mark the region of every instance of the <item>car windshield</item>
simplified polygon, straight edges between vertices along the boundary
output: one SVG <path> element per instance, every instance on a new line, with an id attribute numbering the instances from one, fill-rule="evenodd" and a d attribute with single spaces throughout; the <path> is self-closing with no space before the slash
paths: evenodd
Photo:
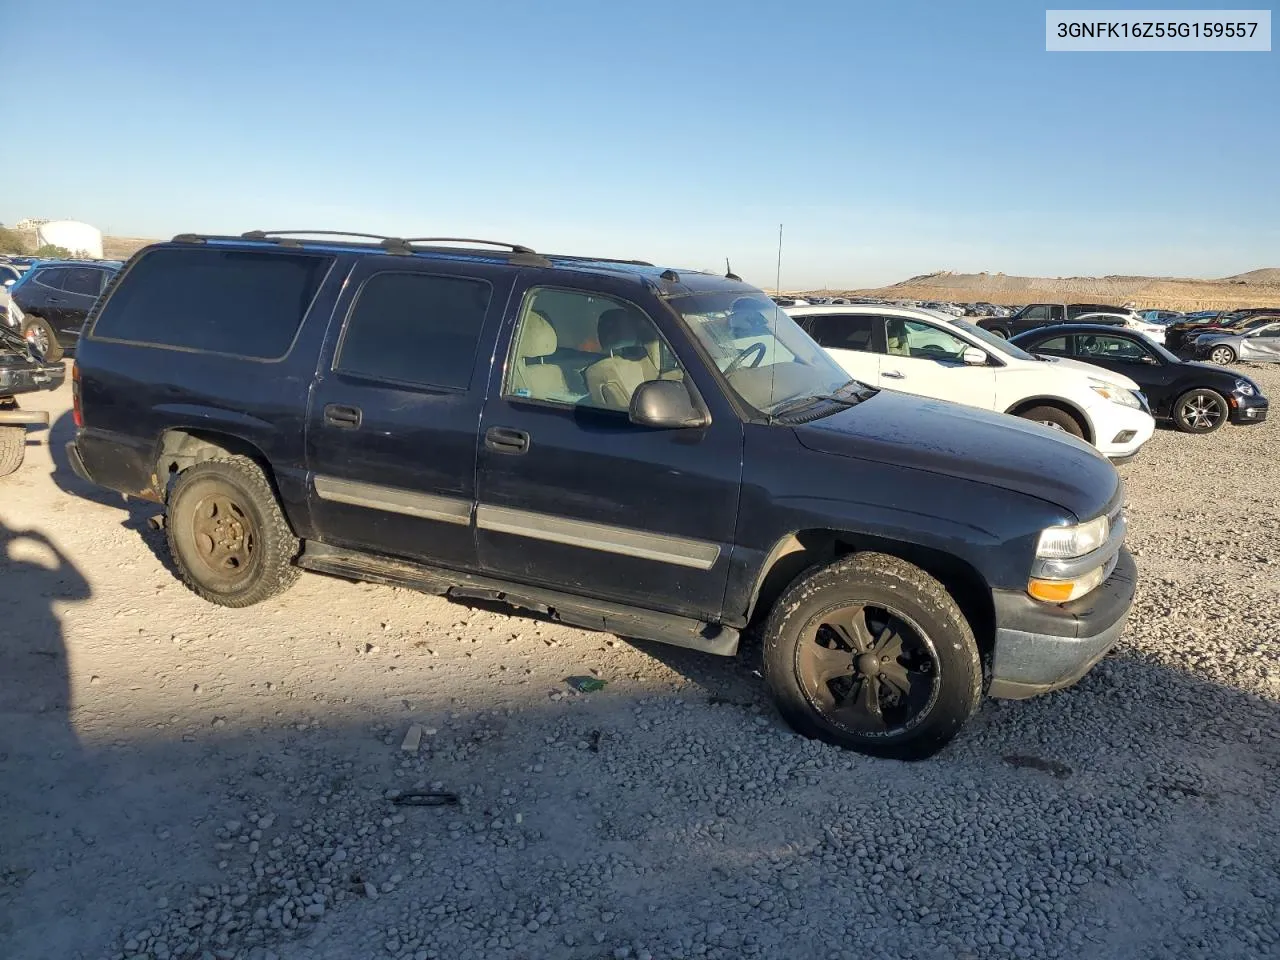
<path id="1" fill-rule="evenodd" d="M 1038 358 L 1006 340 L 961 318 L 951 318 L 949 321 L 951 325 L 960 329 L 972 337 L 981 341 L 987 346 L 1001 354 L 1012 357 L 1019 360 L 1034 361 Z"/>
<path id="2" fill-rule="evenodd" d="M 691 295 L 670 301 L 737 395 L 754 409 L 768 416 L 802 398 L 828 396 L 856 382 L 783 311 L 764 295 L 722 294 Z"/>

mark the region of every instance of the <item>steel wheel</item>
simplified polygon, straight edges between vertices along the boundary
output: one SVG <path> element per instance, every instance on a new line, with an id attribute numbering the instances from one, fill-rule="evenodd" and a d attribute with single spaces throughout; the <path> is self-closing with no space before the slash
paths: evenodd
<path id="1" fill-rule="evenodd" d="M 214 579 L 229 586 L 249 574 L 256 553 L 257 539 L 253 522 L 242 506 L 226 495 L 215 494 L 204 497 L 197 505 L 191 516 L 191 540 L 195 547 L 195 555 Z"/>
<path id="2" fill-rule="evenodd" d="M 807 625 L 796 651 L 797 681 L 815 710 L 830 723 L 848 732 L 869 737 L 896 735 L 907 730 L 928 713 L 937 696 L 939 671 L 936 652 L 925 632 L 899 612 L 869 603 L 838 606 L 816 616 Z"/>
<path id="3" fill-rule="evenodd" d="M 1227 365 L 1235 360 L 1235 352 L 1229 347 L 1222 346 L 1213 349 L 1210 354 L 1209 359 L 1213 362 L 1220 365 Z"/>
<path id="4" fill-rule="evenodd" d="M 1179 398 L 1176 404 L 1175 417 L 1177 426 L 1186 432 L 1199 433 L 1212 432 L 1220 427 L 1228 415 L 1227 405 L 1223 397 L 1211 390 L 1193 390 Z"/>

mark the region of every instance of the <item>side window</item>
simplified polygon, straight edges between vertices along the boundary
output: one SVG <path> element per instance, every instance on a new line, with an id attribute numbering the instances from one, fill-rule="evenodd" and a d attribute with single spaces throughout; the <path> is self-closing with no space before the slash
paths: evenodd
<path id="1" fill-rule="evenodd" d="M 874 352 L 874 328 L 879 319 L 868 315 L 817 315 L 810 318 L 810 329 L 812 338 L 823 348 L 851 350 L 862 352 Z"/>
<path id="2" fill-rule="evenodd" d="M 948 361 L 960 360 L 963 352 L 969 345 L 960 339 L 941 329 L 917 320 L 889 317 L 886 324 L 887 342 L 887 353 L 895 356 Z"/>
<path id="3" fill-rule="evenodd" d="M 600 294 L 549 288 L 536 288 L 526 293 L 506 370 L 504 392 L 506 396 L 608 410 L 627 411 L 633 392 L 643 382 L 660 379 L 684 380 L 684 372 L 650 318 L 633 305 Z"/>
<path id="4" fill-rule="evenodd" d="M 307 253 L 229 249 L 201 246 L 178 246 L 155 249 L 133 264 L 104 304 L 90 334 L 93 338 L 218 353 L 262 360 L 277 360 L 286 355 L 320 284 L 333 261 L 333 256 Z"/>
<path id="5" fill-rule="evenodd" d="M 1138 343 L 1127 338 L 1102 335 L 1082 335 L 1077 336 L 1077 354 L 1084 357 L 1136 362 L 1143 362 L 1148 352 Z"/>
<path id="6" fill-rule="evenodd" d="M 103 271 L 93 268 L 71 268 L 66 271 L 66 275 L 61 288 L 70 293 L 96 297 L 101 292 Z"/>
<path id="7" fill-rule="evenodd" d="M 1028 309 L 1023 315 L 1021 319 L 1029 321 L 1047 321 L 1049 318 L 1049 307 L 1044 305 L 1040 305 Z"/>
<path id="8" fill-rule="evenodd" d="M 337 372 L 378 380 L 405 384 L 466 390 L 470 385 L 481 330 L 493 289 L 483 280 L 405 272 L 389 272 L 372 275 L 361 287 L 350 314 L 334 365 Z"/>
<path id="9" fill-rule="evenodd" d="M 1063 305 L 1054 305 L 1049 308 L 1049 319 L 1055 323 L 1065 322 L 1066 316 Z"/>
<path id="10" fill-rule="evenodd" d="M 1271 338 L 1280 337 L 1280 324 L 1272 324 L 1272 325 L 1261 328 L 1256 335 L 1265 338 Z"/>
<path id="11" fill-rule="evenodd" d="M 65 268 L 45 268 L 37 271 L 33 278 L 34 282 L 51 289 L 62 290 L 69 271 Z"/>
<path id="12" fill-rule="evenodd" d="M 1031 348 L 1034 352 L 1062 356 L 1066 356 L 1069 352 L 1068 348 L 1067 337 L 1063 336 L 1049 339 L 1035 345 Z"/>

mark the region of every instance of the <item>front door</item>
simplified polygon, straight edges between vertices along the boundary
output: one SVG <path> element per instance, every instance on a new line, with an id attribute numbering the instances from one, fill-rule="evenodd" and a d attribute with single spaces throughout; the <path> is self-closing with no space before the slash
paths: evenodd
<path id="1" fill-rule="evenodd" d="M 1110 334 L 1078 333 L 1073 337 L 1075 358 L 1125 376 L 1134 381 L 1152 403 L 1154 414 L 1161 417 L 1169 416 L 1173 398 L 1167 394 L 1178 374 L 1178 368 L 1165 362 L 1146 342 L 1141 334 Z"/>
<path id="2" fill-rule="evenodd" d="M 973 346 L 946 330 L 922 320 L 889 316 L 885 318 L 886 339 L 885 354 L 881 359 L 878 386 L 988 409 L 994 408 L 996 367 L 989 365 L 968 365 L 962 359 L 964 351 Z"/>
<path id="3" fill-rule="evenodd" d="M 626 410 L 637 385 L 656 378 L 692 382 L 678 352 L 690 355 L 687 341 L 662 335 L 652 315 L 665 309 L 654 299 L 649 313 L 628 298 L 640 292 L 632 285 L 613 294 L 552 286 L 532 286 L 523 292 L 515 317 L 499 339 L 498 355 L 481 426 L 476 523 L 481 568 L 497 577 L 701 619 L 720 616 L 737 513 L 743 444 L 741 420 L 727 414 L 715 416 L 707 428 L 655 429 L 631 424 Z"/>
<path id="4" fill-rule="evenodd" d="M 458 569 L 475 569 L 476 559 L 472 515 L 475 498 L 476 439 L 490 357 L 479 345 L 491 342 L 512 286 L 513 271 L 479 263 L 449 263 L 388 256 L 362 258 L 347 280 L 322 357 L 309 408 L 307 434 L 312 522 L 322 542 L 426 561 Z"/>
<path id="5" fill-rule="evenodd" d="M 1280 361 L 1280 323 L 1270 324 L 1250 333 L 1242 340 L 1240 353 L 1242 359 L 1252 359 L 1262 361 Z"/>

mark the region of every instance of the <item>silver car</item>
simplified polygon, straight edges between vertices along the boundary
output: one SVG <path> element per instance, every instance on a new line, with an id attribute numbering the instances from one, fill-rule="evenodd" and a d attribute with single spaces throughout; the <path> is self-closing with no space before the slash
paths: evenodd
<path id="1" fill-rule="evenodd" d="M 1200 335 L 1195 342 L 1195 353 L 1198 358 L 1206 358 L 1215 363 L 1224 365 L 1239 360 L 1258 362 L 1280 362 L 1280 319 L 1240 333 L 1208 333 Z"/>

